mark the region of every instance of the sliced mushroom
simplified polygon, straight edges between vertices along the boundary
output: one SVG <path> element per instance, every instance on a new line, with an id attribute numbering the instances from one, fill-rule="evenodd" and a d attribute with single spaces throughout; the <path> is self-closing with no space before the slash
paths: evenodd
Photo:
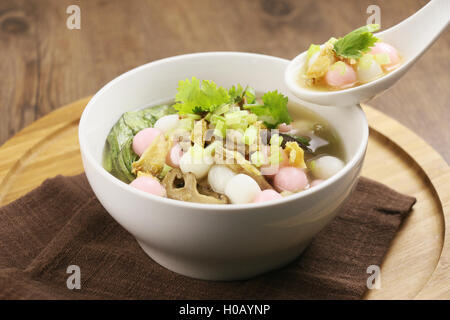
<path id="1" fill-rule="evenodd" d="M 204 186 L 199 187 L 199 185 L 194 175 L 190 173 L 183 174 L 180 169 L 172 169 L 165 177 L 162 181 L 162 183 L 166 189 L 167 195 L 170 198 L 183 201 L 213 204 L 225 204 L 229 203 L 228 198 L 224 195 L 219 194 L 211 190 L 207 190 Z M 208 195 L 199 193 L 199 189 L 207 193 Z"/>
<path id="2" fill-rule="evenodd" d="M 205 179 L 198 180 L 197 183 L 197 189 L 200 194 L 208 196 L 211 196 L 217 199 L 220 199 L 221 194 L 214 191 L 209 184 L 207 178 L 203 178 Z"/>
<path id="3" fill-rule="evenodd" d="M 227 166 L 232 170 L 237 173 L 242 173 L 247 175 L 254 179 L 258 184 L 262 190 L 269 189 L 273 189 L 269 182 L 268 182 L 257 168 L 247 160 L 245 158 L 243 155 L 236 151 L 231 151 L 227 149 L 222 147 L 216 149 L 216 156 Z"/>
<path id="4" fill-rule="evenodd" d="M 146 173 L 156 176 L 162 169 L 164 165 L 168 151 L 170 150 L 171 143 L 165 139 L 164 135 L 161 134 L 156 137 L 142 155 L 139 160 L 132 163 L 132 171 L 135 175 L 139 172 Z"/>

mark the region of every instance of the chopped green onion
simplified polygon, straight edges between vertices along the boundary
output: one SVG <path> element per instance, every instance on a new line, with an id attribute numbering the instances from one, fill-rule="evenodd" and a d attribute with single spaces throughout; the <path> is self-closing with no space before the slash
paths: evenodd
<path id="1" fill-rule="evenodd" d="M 172 167 L 166 164 L 164 164 L 163 168 L 159 175 L 159 178 L 162 179 L 163 179 L 172 168 Z"/>
<path id="2" fill-rule="evenodd" d="M 369 54 L 365 54 L 359 59 L 358 63 L 358 67 L 362 69 L 363 70 L 368 70 L 372 65 L 374 59 L 373 55 Z"/>
<path id="3" fill-rule="evenodd" d="M 228 113 L 225 116 L 225 122 L 227 126 L 231 126 L 232 125 L 241 123 L 242 115 L 237 112 L 239 111 L 234 111 L 236 112 Z"/>
<path id="4" fill-rule="evenodd" d="M 194 120 L 200 120 L 202 118 L 201 115 L 197 114 L 186 114 L 186 117 Z"/>
<path id="5" fill-rule="evenodd" d="M 376 61 L 381 65 L 392 63 L 391 62 L 390 56 L 386 53 L 381 53 L 379 54 L 375 54 L 374 57 L 375 61 Z"/>
<path id="6" fill-rule="evenodd" d="M 191 131 L 193 129 L 194 123 L 194 119 L 188 118 L 182 118 L 184 119 L 180 119 L 179 123 L 179 127 L 188 131 Z"/>
<path id="7" fill-rule="evenodd" d="M 219 121 L 225 122 L 225 117 L 219 115 L 213 114 L 211 117 L 211 121 L 209 121 L 213 124 L 217 124 L 218 120 Z"/>
<path id="8" fill-rule="evenodd" d="M 257 138 L 258 130 L 255 126 L 249 126 L 245 131 L 242 139 L 244 143 L 248 145 L 252 145 L 256 142 Z"/>
<path id="9" fill-rule="evenodd" d="M 273 134 L 270 140 L 270 145 L 273 146 L 277 146 L 277 147 L 281 146 L 281 145 L 283 141 L 283 137 L 278 134 L 274 134 L 274 136 Z"/>
<path id="10" fill-rule="evenodd" d="M 216 136 L 223 138 L 225 137 L 226 128 L 227 128 L 224 121 L 220 120 L 218 120 L 215 125 L 215 128 L 213 134 Z"/>
<path id="11" fill-rule="evenodd" d="M 208 122 L 211 122 L 211 119 L 213 114 L 210 112 L 203 118 Z"/>
<path id="12" fill-rule="evenodd" d="M 249 124 L 252 124 L 256 122 L 257 120 L 258 122 L 258 118 L 256 114 L 251 113 L 250 112 L 246 118 Z"/>
<path id="13" fill-rule="evenodd" d="M 252 153 L 250 157 L 250 159 L 251 163 L 257 167 L 259 167 L 263 165 L 267 162 L 264 154 L 260 151 L 255 151 L 257 152 Z"/>
<path id="14" fill-rule="evenodd" d="M 228 113 L 229 111 L 229 113 L 239 111 L 241 110 L 239 106 L 233 105 L 235 106 L 230 106 Z"/>
<path id="15" fill-rule="evenodd" d="M 205 155 L 210 156 L 214 155 L 213 154 L 213 153 L 217 147 L 222 146 L 222 142 L 218 141 L 215 141 L 210 144 L 204 149 Z"/>
<path id="16" fill-rule="evenodd" d="M 236 113 L 242 116 L 243 117 L 247 117 L 249 113 L 247 110 L 238 110 L 233 112 Z"/>
<path id="17" fill-rule="evenodd" d="M 229 111 L 230 109 L 230 104 L 225 104 L 219 107 L 215 110 L 214 110 L 213 114 L 217 115 L 221 115 Z"/>
<path id="18" fill-rule="evenodd" d="M 271 145 L 270 150 L 270 159 L 269 157 L 270 164 L 275 165 L 276 165 L 283 161 L 281 152 L 280 151 L 280 147 L 275 145 Z"/>
<path id="19" fill-rule="evenodd" d="M 241 131 L 245 131 L 249 125 L 247 120 L 244 118 L 242 118 L 240 122 L 235 124 L 230 125 L 229 128 Z"/>

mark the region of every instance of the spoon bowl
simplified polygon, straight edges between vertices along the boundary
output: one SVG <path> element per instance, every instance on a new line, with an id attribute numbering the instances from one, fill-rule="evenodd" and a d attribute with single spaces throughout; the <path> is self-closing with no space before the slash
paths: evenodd
<path id="1" fill-rule="evenodd" d="M 303 52 L 292 60 L 285 71 L 285 83 L 295 96 L 301 100 L 325 106 L 347 106 L 357 104 L 361 102 L 366 102 L 383 92 L 395 84 L 433 43 L 448 25 L 450 18 L 450 1 L 446 0 L 433 0 L 413 15 L 404 20 L 398 24 L 384 31 L 375 34 L 380 40 L 393 45 L 399 51 L 402 56 L 402 63 L 398 68 L 387 74 L 373 81 L 354 87 L 337 91 L 318 91 L 304 87 L 298 81 L 300 73 L 306 61 L 307 56 L 307 52 Z"/>

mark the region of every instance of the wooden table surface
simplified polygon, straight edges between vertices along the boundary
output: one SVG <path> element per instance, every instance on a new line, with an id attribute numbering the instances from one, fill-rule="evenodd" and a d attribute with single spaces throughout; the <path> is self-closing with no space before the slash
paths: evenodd
<path id="1" fill-rule="evenodd" d="M 312 42 L 322 43 L 332 35 L 342 35 L 366 22 L 368 4 L 380 5 L 382 28 L 388 28 L 412 14 L 428 1 L 422 0 L 279 0 L 229 0 L 225 1 L 201 0 L 84 0 L 0 0 L 0 145 L 18 131 L 38 118 L 63 105 L 94 93 L 110 80 L 129 69 L 156 59 L 185 53 L 223 50 L 256 52 L 290 59 Z M 450 163 L 450 39 L 448 28 L 430 49 L 399 83 L 369 104 L 393 117 L 420 135 Z M 66 8 L 74 3 L 81 8 L 81 30 L 68 30 Z"/>

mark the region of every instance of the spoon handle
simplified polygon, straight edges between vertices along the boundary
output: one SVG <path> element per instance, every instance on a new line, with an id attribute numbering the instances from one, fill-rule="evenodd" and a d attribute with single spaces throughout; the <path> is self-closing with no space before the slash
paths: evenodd
<path id="1" fill-rule="evenodd" d="M 390 43 L 395 43 L 397 47 L 402 48 L 404 54 L 412 58 L 416 59 L 431 46 L 438 37 L 445 29 L 448 25 L 450 20 L 450 0 L 431 0 L 428 4 L 411 16 L 391 28 L 377 34 L 382 39 Z"/>

